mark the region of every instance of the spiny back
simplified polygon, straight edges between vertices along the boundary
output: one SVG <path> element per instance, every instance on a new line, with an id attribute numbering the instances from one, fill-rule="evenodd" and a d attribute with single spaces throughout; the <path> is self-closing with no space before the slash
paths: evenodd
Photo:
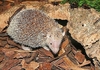
<path id="1" fill-rule="evenodd" d="M 8 35 L 10 35 L 14 40 L 15 41 L 19 43 L 33 47 L 36 47 L 41 46 L 42 43 L 46 43 L 43 41 L 45 41 L 47 37 L 46 37 L 48 32 L 50 32 L 50 30 L 54 27 L 58 27 L 58 24 L 52 19 L 51 19 L 41 11 L 32 9 L 28 9 L 26 10 L 27 9 L 23 10 L 18 13 L 13 17 L 12 18 L 9 26 L 7 30 Z"/>

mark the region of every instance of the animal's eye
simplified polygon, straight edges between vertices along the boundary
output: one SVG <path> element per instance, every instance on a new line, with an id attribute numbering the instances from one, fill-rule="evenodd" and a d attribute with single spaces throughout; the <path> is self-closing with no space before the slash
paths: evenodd
<path id="1" fill-rule="evenodd" d="M 52 43 L 49 44 L 52 45 Z"/>

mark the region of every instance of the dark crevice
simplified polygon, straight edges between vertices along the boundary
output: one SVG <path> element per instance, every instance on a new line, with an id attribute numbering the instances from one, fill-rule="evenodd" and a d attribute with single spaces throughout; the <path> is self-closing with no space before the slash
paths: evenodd
<path id="1" fill-rule="evenodd" d="M 59 5 L 60 2 L 51 2 L 51 4 L 56 6 Z"/>
<path id="2" fill-rule="evenodd" d="M 91 60 L 90 59 L 87 55 L 83 46 L 78 42 L 74 39 L 72 37 L 70 33 L 68 31 L 67 34 L 69 38 L 70 42 L 71 40 L 72 45 L 74 45 L 77 50 L 81 50 L 82 52 L 82 54 L 84 54 L 87 60 Z"/>
<path id="3" fill-rule="evenodd" d="M 65 26 L 67 25 L 68 21 L 66 20 L 56 19 L 54 20 L 60 24 L 60 25 Z"/>
<path id="4" fill-rule="evenodd" d="M 67 34 L 69 38 L 70 42 L 71 40 L 72 45 L 74 45 L 74 46 L 77 50 L 81 50 L 82 52 L 82 54 L 84 54 L 86 59 L 92 61 L 90 62 L 94 65 L 92 58 L 89 58 L 85 51 L 84 46 L 83 46 L 78 42 L 74 39 L 72 37 L 70 33 L 68 31 Z"/>

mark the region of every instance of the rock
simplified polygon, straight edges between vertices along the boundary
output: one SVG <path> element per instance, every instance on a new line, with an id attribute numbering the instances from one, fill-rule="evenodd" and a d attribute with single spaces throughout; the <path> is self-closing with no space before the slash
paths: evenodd
<path id="1" fill-rule="evenodd" d="M 78 8 L 74 8 L 76 9 L 71 9 L 69 10 L 70 14 L 70 20 L 67 26 L 69 30 L 69 32 L 73 38 L 74 39 L 80 43 L 80 44 L 84 46 L 84 50 L 85 49 L 88 56 L 92 58 L 96 57 L 100 62 L 100 13 L 96 11 L 93 9 L 88 9 Z"/>

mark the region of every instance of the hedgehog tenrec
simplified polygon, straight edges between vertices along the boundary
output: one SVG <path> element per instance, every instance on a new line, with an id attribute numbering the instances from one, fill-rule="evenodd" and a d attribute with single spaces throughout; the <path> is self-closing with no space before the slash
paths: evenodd
<path id="1" fill-rule="evenodd" d="M 61 28 L 60 28 L 58 23 L 54 20 L 50 18 L 45 14 L 42 11 L 33 9 L 26 9 L 24 10 L 23 10 L 19 12 L 14 16 L 11 19 L 10 24 L 7 30 L 8 35 L 16 42 L 21 44 L 24 45 L 28 45 L 26 46 L 34 48 L 39 47 L 45 47 L 52 51 L 54 54 L 58 53 L 60 46 L 61 43 L 63 38 L 63 33 Z"/>

